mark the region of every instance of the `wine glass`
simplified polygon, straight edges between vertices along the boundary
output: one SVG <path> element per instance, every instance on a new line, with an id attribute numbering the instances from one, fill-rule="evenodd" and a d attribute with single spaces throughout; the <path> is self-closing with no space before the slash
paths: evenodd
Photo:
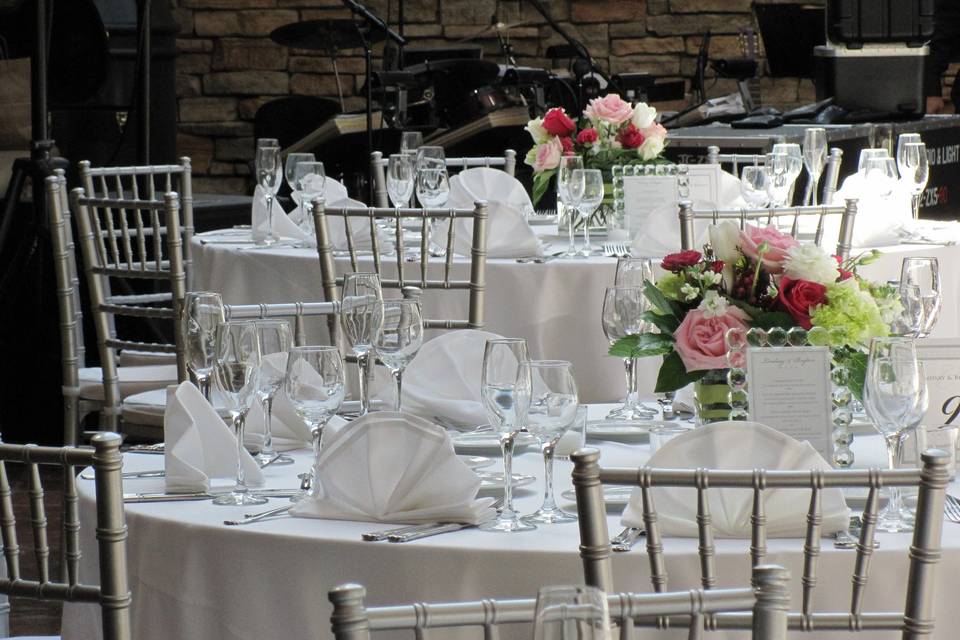
<path id="1" fill-rule="evenodd" d="M 297 346 L 289 350 L 283 383 L 284 391 L 299 417 L 307 424 L 311 433 L 313 457 L 312 480 L 309 492 L 299 498 L 318 495 L 320 488 L 317 471 L 317 465 L 322 447 L 323 431 L 328 421 L 339 411 L 345 396 L 345 382 L 342 359 L 338 348 L 331 346 Z"/>
<path id="2" fill-rule="evenodd" d="M 767 172 L 765 166 L 753 165 L 743 167 L 741 178 L 741 182 L 740 189 L 742 197 L 748 206 L 752 208 L 765 208 L 770 202 L 770 198 L 767 179 Z"/>
<path id="3" fill-rule="evenodd" d="M 311 204 L 313 200 L 324 196 L 326 183 L 325 168 L 323 162 L 309 161 L 298 162 L 294 169 L 295 188 L 299 191 L 300 200 L 297 210 L 299 218 L 294 220 L 303 230 L 309 233 L 314 233 L 314 224 Z"/>
<path id="4" fill-rule="evenodd" d="M 583 157 L 574 155 L 567 155 L 561 157 L 557 171 L 557 203 L 558 223 L 566 213 L 568 220 L 569 243 L 567 251 L 561 257 L 573 258 L 577 256 L 578 252 L 575 245 L 575 208 L 571 200 L 570 191 L 571 180 L 573 171 L 584 168 Z M 574 188 L 578 193 L 582 193 L 583 187 L 578 185 Z M 569 207 L 569 212 L 564 211 Z"/>
<path id="5" fill-rule="evenodd" d="M 388 195 L 393 206 L 397 208 L 406 206 L 409 202 L 414 190 L 414 161 L 409 154 L 393 154 L 389 157 L 387 166 L 386 185 Z"/>
<path id="6" fill-rule="evenodd" d="M 482 366 L 481 395 L 484 408 L 493 430 L 498 434 L 504 462 L 504 501 L 503 508 L 496 518 L 480 525 L 482 530 L 505 532 L 531 530 L 536 529 L 536 525 L 521 521 L 513 507 L 512 488 L 512 462 L 516 435 L 523 428 L 530 400 L 531 382 L 528 369 L 520 366 L 528 360 L 526 342 L 522 339 L 496 339 L 486 341 Z"/>
<path id="7" fill-rule="evenodd" d="M 784 206 L 789 195 L 791 184 L 789 180 L 790 161 L 788 156 L 784 153 L 772 153 L 767 155 L 766 162 L 764 166 L 766 177 L 766 187 L 770 202 L 770 206 L 774 208 Z"/>
<path id="8" fill-rule="evenodd" d="M 444 148 L 439 146 L 421 146 L 416 149 L 415 157 L 417 170 L 425 168 L 446 168 L 446 161 Z"/>
<path id="9" fill-rule="evenodd" d="M 315 162 L 317 157 L 312 153 L 288 153 L 285 159 L 284 166 L 284 177 L 291 192 L 301 189 L 299 188 L 296 172 L 296 165 L 303 162 Z"/>
<path id="10" fill-rule="evenodd" d="M 236 483 L 231 493 L 216 497 L 213 502 L 218 505 L 254 505 L 267 503 L 266 498 L 250 494 L 245 482 L 245 472 L 242 458 L 247 455 L 244 446 L 244 430 L 245 420 L 255 398 L 259 383 L 260 353 L 256 325 L 251 322 L 226 322 L 219 325 L 216 336 L 215 378 L 219 389 L 224 399 L 235 429 L 237 453 L 237 472 Z"/>
<path id="11" fill-rule="evenodd" d="M 618 258 L 614 285 L 621 286 L 638 287 L 643 288 L 648 281 L 652 283 L 654 281 L 653 268 L 653 261 L 649 258 Z"/>
<path id="12" fill-rule="evenodd" d="M 605 335 L 612 345 L 616 341 L 629 335 L 641 333 L 647 328 L 641 316 L 650 308 L 641 286 L 615 286 L 606 288 L 602 311 L 602 327 Z M 606 420 L 630 421 L 653 418 L 657 412 L 643 406 L 638 396 L 636 372 L 637 360 L 632 358 L 624 358 L 627 387 L 627 395 L 622 406 L 612 410 L 606 415 Z"/>
<path id="13" fill-rule="evenodd" d="M 917 356 L 915 344 L 911 338 L 874 338 L 871 343 L 864 388 L 864 403 L 867 414 L 886 441 L 890 469 L 895 469 L 900 462 L 903 442 L 907 435 L 921 422 L 929 401 L 923 367 Z M 900 488 L 890 486 L 888 504 L 878 515 L 877 529 L 888 532 L 913 531 L 913 523 L 905 519 Z"/>
<path id="14" fill-rule="evenodd" d="M 573 184 L 579 184 L 579 178 L 577 172 L 583 172 L 584 188 L 581 196 L 577 201 L 577 210 L 583 226 L 584 240 L 584 246 L 579 255 L 583 257 L 591 257 L 593 250 L 589 230 L 590 220 L 596 210 L 603 202 L 605 191 L 602 172 L 597 169 L 576 169 L 572 178 Z"/>
<path id="15" fill-rule="evenodd" d="M 924 328 L 925 320 L 924 316 L 925 312 L 923 302 L 922 290 L 919 286 L 897 282 L 897 286 L 901 305 L 901 311 L 894 320 L 891 330 L 891 335 L 919 338 Z"/>
<path id="16" fill-rule="evenodd" d="M 877 194 L 882 199 L 889 199 L 892 195 L 898 180 L 897 168 L 894 159 L 886 155 L 865 158 L 863 165 L 863 175 L 865 183 L 870 191 Z"/>
<path id="17" fill-rule="evenodd" d="M 535 611 L 533 640 L 607 640 L 610 636 L 608 603 L 604 592 L 592 586 L 575 585 L 577 586 L 550 586 L 541 588 L 538 593 Z"/>
<path id="18" fill-rule="evenodd" d="M 826 130 L 818 127 L 805 129 L 803 145 L 803 159 L 805 168 L 809 177 L 808 198 L 805 198 L 804 205 L 809 204 L 816 206 L 818 202 L 818 185 L 827 161 L 828 145 Z"/>
<path id="19" fill-rule="evenodd" d="M 383 325 L 374 342 L 374 349 L 378 358 L 389 368 L 396 382 L 396 393 L 394 411 L 401 412 L 402 374 L 407 365 L 413 360 L 423 343 L 423 322 L 420 303 L 415 300 L 400 299 L 383 301 Z"/>
<path id="20" fill-rule="evenodd" d="M 872 148 L 870 149 L 865 149 L 861 150 L 858 161 L 858 173 L 862 173 L 868 160 L 875 158 L 886 158 L 890 156 L 886 149 L 880 148 Z"/>
<path id="21" fill-rule="evenodd" d="M 280 185 L 281 177 L 280 146 L 259 146 L 256 151 L 256 159 L 255 163 L 258 183 L 265 193 L 268 222 L 266 236 L 257 243 L 261 246 L 269 246 L 275 244 L 278 239 L 274 234 L 273 225 L 273 205 L 276 193 Z"/>
<path id="22" fill-rule="evenodd" d="M 919 287 L 920 298 L 923 309 L 923 327 L 918 337 L 925 338 L 931 333 L 938 320 L 942 302 L 942 293 L 938 259 L 933 257 L 909 257 L 903 259 L 900 278 L 901 286 L 909 285 Z"/>
<path id="23" fill-rule="evenodd" d="M 531 522 L 547 524 L 576 521 L 576 516 L 563 511 L 556 505 L 553 479 L 555 446 L 575 421 L 578 404 L 578 393 L 570 362 L 558 360 L 537 360 L 521 364 L 521 368 L 527 370 L 520 375 L 531 380 L 531 392 L 526 424 L 527 430 L 539 440 L 544 458 L 545 482 L 543 503 L 536 512 L 522 519 L 526 522 Z"/>
<path id="24" fill-rule="evenodd" d="M 423 208 L 428 209 L 439 209 L 444 207 L 448 200 L 450 191 L 448 174 L 447 169 L 443 166 L 432 165 L 428 164 L 419 168 L 416 175 L 416 192 L 417 198 Z M 429 254 L 436 257 L 442 257 L 446 255 L 446 248 L 440 245 L 434 241 L 436 226 L 441 222 L 442 218 L 431 218 L 428 230 L 429 238 Z"/>
<path id="25" fill-rule="evenodd" d="M 384 307 L 379 277 L 376 273 L 357 273 L 346 274 L 343 285 L 341 307 L 341 322 L 345 336 L 357 358 L 360 375 L 360 399 L 361 403 L 360 416 L 369 413 L 369 393 L 370 353 L 381 329 L 384 317 Z"/>
<path id="26" fill-rule="evenodd" d="M 211 402 L 211 382 L 216 354 L 216 329 L 224 320 L 224 309 L 220 294 L 211 292 L 189 292 L 185 295 L 183 307 L 183 333 L 185 341 L 185 353 L 188 369 L 194 381 L 207 401 Z"/>
<path id="27" fill-rule="evenodd" d="M 908 142 L 898 148 L 897 163 L 902 182 L 907 186 L 911 193 L 912 212 L 914 220 L 919 217 L 920 197 L 924 190 L 929 179 L 929 161 L 925 144 L 921 142 Z"/>
<path id="28" fill-rule="evenodd" d="M 293 345 L 293 338 L 288 321 L 282 320 L 257 320 L 255 322 L 261 357 L 260 375 L 257 395 L 262 407 L 264 419 L 264 440 L 257 458 L 262 467 L 267 464 L 282 465 L 292 464 L 294 460 L 290 456 L 278 454 L 273 450 L 272 431 L 272 409 L 275 395 L 282 385 L 286 368 L 287 353 Z"/>
<path id="29" fill-rule="evenodd" d="M 412 156 L 414 160 L 415 158 L 417 150 L 423 143 L 423 137 L 421 132 L 417 131 L 405 131 L 401 133 L 400 146 L 400 153 L 405 155 Z"/>
<path id="30" fill-rule="evenodd" d="M 905 145 L 911 143 L 923 143 L 922 136 L 918 133 L 903 133 L 898 136 L 896 152 L 896 157 L 898 168 L 902 163 L 902 156 L 904 152 Z"/>
<path id="31" fill-rule="evenodd" d="M 783 206 L 788 206 L 793 203 L 790 198 L 793 192 L 793 188 L 797 179 L 802 172 L 804 165 L 803 152 L 801 146 L 795 143 L 780 143 L 773 145 L 771 152 L 774 154 L 782 154 L 786 155 L 786 192 L 785 196 L 781 202 Z"/>

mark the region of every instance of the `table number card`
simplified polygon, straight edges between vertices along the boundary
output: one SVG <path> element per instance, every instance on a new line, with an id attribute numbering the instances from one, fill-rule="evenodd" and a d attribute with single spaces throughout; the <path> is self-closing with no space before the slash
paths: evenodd
<path id="1" fill-rule="evenodd" d="M 677 203 L 679 199 L 678 180 L 676 175 L 644 175 L 640 176 L 628 176 L 623 178 L 623 201 L 628 234 L 631 239 L 639 232 L 642 226 L 657 218 L 656 214 L 665 209 L 668 216 L 672 215 L 676 218 Z"/>
<path id="2" fill-rule="evenodd" d="M 750 420 L 767 425 L 800 441 L 806 440 L 827 460 L 832 460 L 832 385 L 830 375 L 831 353 L 826 347 L 763 347 L 747 349 L 748 401 Z"/>
<path id="3" fill-rule="evenodd" d="M 935 339 L 927 338 L 916 342 L 918 355 L 923 363 L 929 399 L 929 407 L 924 417 L 923 425 L 928 428 L 933 428 L 947 424 L 960 424 L 960 339 Z"/>

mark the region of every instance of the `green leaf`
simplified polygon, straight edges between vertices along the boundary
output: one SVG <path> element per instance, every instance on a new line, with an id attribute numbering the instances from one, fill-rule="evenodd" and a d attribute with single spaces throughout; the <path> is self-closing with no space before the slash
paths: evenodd
<path id="1" fill-rule="evenodd" d="M 655 311 L 648 311 L 641 315 L 643 320 L 655 326 L 664 334 L 673 335 L 679 326 L 679 322 L 672 316 L 663 315 Z"/>
<path id="2" fill-rule="evenodd" d="M 640 358 L 667 354 L 672 351 L 674 341 L 672 336 L 652 333 L 634 334 L 623 338 L 614 343 L 607 354 L 612 356 L 624 358 Z"/>
<path id="3" fill-rule="evenodd" d="M 730 304 L 742 310 L 749 315 L 751 319 L 755 321 L 760 315 L 764 313 L 762 310 L 749 304 L 744 301 L 730 298 L 727 298 Z"/>
<path id="4" fill-rule="evenodd" d="M 652 281 L 645 280 L 644 287 L 644 294 L 658 312 L 662 315 L 674 318 L 679 323 L 680 319 L 677 310 Z"/>
<path id="5" fill-rule="evenodd" d="M 663 393 L 680 389 L 702 378 L 708 372 L 702 371 L 687 372 L 679 355 L 674 351 L 664 357 L 658 376 L 655 388 L 655 393 Z"/>
<path id="6" fill-rule="evenodd" d="M 539 173 L 535 173 L 533 179 L 532 203 L 535 207 L 546 193 L 550 187 L 551 180 L 557 171 L 553 169 Z"/>
<path id="7" fill-rule="evenodd" d="M 776 327 L 780 327 L 789 330 L 797 325 L 796 321 L 788 313 L 782 312 L 763 312 L 753 319 L 753 326 L 767 330 Z"/>
<path id="8" fill-rule="evenodd" d="M 862 401 L 867 367 L 867 354 L 857 351 L 851 351 L 846 354 L 843 359 L 843 363 L 846 367 L 848 372 L 848 377 L 847 386 L 851 392 L 858 400 Z"/>

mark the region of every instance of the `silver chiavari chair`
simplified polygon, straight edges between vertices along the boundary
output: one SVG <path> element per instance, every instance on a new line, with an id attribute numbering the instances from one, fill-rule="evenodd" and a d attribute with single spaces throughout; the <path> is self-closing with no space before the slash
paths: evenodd
<path id="1" fill-rule="evenodd" d="M 176 354 L 176 380 L 165 381 L 160 387 L 187 379 L 182 326 L 178 321 L 186 289 L 182 250 L 183 240 L 180 230 L 179 199 L 177 193 L 165 193 L 162 201 L 86 197 L 82 188 L 71 191 L 71 203 L 77 223 L 102 369 L 104 396 L 101 424 L 108 429 L 117 430 L 122 398 L 118 375 L 118 352 L 128 349 L 143 352 Z M 164 321 L 174 342 L 150 342 L 117 338 L 116 316 Z M 145 293 L 113 294 L 112 282 L 132 283 L 145 281 L 168 287 L 167 291 Z"/>
<path id="2" fill-rule="evenodd" d="M 597 449 L 583 449 L 572 455 L 580 534 L 580 551 L 586 583 L 613 592 L 611 549 L 602 485 L 636 486 L 640 491 L 651 585 L 656 593 L 668 589 L 665 555 L 653 490 L 658 487 L 684 487 L 696 490 L 699 562 L 702 588 L 712 590 L 718 581 L 708 493 L 709 489 L 738 488 L 753 491 L 752 528 L 750 555 L 753 568 L 766 561 L 767 546 L 764 492 L 769 489 L 794 489 L 809 494 L 806 535 L 803 543 L 802 610 L 789 613 L 789 629 L 803 631 L 843 631 L 871 633 L 882 630 L 901 631 L 904 640 L 928 639 L 935 623 L 932 610 L 935 566 L 939 560 L 949 455 L 934 449 L 922 454 L 923 469 L 802 471 L 623 468 L 601 468 Z M 891 486 L 919 486 L 915 529 L 910 550 L 905 604 L 903 612 L 865 612 L 862 605 L 870 573 L 881 488 Z M 822 491 L 829 488 L 862 488 L 868 490 L 861 534 L 857 545 L 849 610 L 837 612 L 814 611 L 813 604 L 818 578 L 822 515 Z M 716 617 L 716 628 L 750 629 L 751 615 L 729 614 Z"/>
<path id="3" fill-rule="evenodd" d="M 671 593 L 642 594 L 628 593 L 612 593 L 607 596 L 611 624 L 619 627 L 620 640 L 634 640 L 637 627 L 689 626 L 692 640 L 700 638 L 706 621 L 733 612 L 752 617 L 755 622 L 752 636 L 753 640 L 786 640 L 789 599 L 789 573 L 779 566 L 767 565 L 754 568 L 751 588 L 706 590 L 702 589 Z M 536 599 L 499 600 L 487 599 L 477 601 L 411 604 L 394 606 L 370 607 L 365 605 L 366 590 L 361 585 L 345 584 L 328 592 L 334 608 L 330 621 L 335 640 L 369 640 L 372 631 L 411 630 L 418 639 L 425 637 L 428 630 L 449 630 L 455 628 L 481 628 L 485 640 L 496 640 L 499 636 L 499 625 L 533 624 L 536 607 Z"/>
<path id="4" fill-rule="evenodd" d="M 121 438 L 117 433 L 97 433 L 92 439 L 93 448 L 64 447 L 60 448 L 31 445 L 0 444 L 0 536 L 6 568 L 5 577 L 0 578 L 0 592 L 10 597 L 81 603 L 96 603 L 101 607 L 103 640 L 132 640 L 130 613 L 131 595 L 128 583 L 126 549 L 127 530 L 125 522 L 121 480 L 122 458 L 119 449 Z M 96 537 L 98 550 L 99 586 L 87 583 L 80 575 L 80 518 L 76 476 L 79 469 L 92 466 L 95 472 L 96 518 Z M 63 576 L 59 579 L 51 574 L 49 563 L 51 553 L 40 465 L 62 466 L 64 480 L 63 501 Z M 9 464 L 23 465 L 23 476 L 27 485 L 23 493 L 29 496 L 29 515 L 37 570 L 35 578 L 25 575 L 20 547 Z"/>
<path id="5" fill-rule="evenodd" d="M 500 168 L 509 175 L 514 176 L 516 167 L 516 151 L 507 148 L 503 156 L 446 158 L 446 165 L 448 169 L 463 169 L 479 167 Z M 385 171 L 389 160 L 379 151 L 371 152 L 370 166 L 371 178 L 374 185 L 374 205 L 383 208 L 390 206 L 386 185 Z"/>
<path id="6" fill-rule="evenodd" d="M 327 218 L 334 218 L 342 220 L 348 246 L 349 272 L 362 271 L 358 258 L 358 248 L 352 234 L 351 220 L 367 220 L 370 231 L 372 265 L 366 268 L 380 275 L 382 288 L 402 290 L 412 286 L 423 290 L 466 291 L 468 295 L 468 313 L 466 319 L 424 318 L 424 326 L 428 329 L 482 329 L 484 324 L 485 271 L 486 267 L 487 203 L 476 202 L 474 209 L 335 208 L 327 208 L 322 198 L 312 202 L 324 294 L 326 301 L 340 301 L 338 286 L 343 284 L 343 276 L 338 278 Z M 472 223 L 472 237 L 470 275 L 468 279 L 456 279 L 452 277 L 456 223 L 457 219 L 470 219 Z M 441 265 L 442 278 L 437 278 L 429 274 L 430 256 L 428 244 L 430 224 L 436 220 L 447 220 L 449 224 L 445 256 Z M 405 220 L 418 221 L 421 233 L 420 255 L 417 275 L 407 273 L 410 263 L 406 261 L 402 226 Z M 386 220 L 387 228 L 394 228 L 395 245 L 393 256 L 383 256 L 376 219 Z M 384 267 L 387 262 L 394 262 L 396 269 L 396 275 L 385 276 Z"/>
<path id="7" fill-rule="evenodd" d="M 723 220 L 733 220 L 739 222 L 741 229 L 748 223 L 761 224 L 772 224 L 776 221 L 787 220 L 791 226 L 791 235 L 796 238 L 800 229 L 800 218 L 817 217 L 817 225 L 814 240 L 819 247 L 823 245 L 826 219 L 830 216 L 840 217 L 838 237 L 835 254 L 844 259 L 848 258 L 852 247 L 853 232 L 857 213 L 857 200 L 849 198 L 844 206 L 790 207 L 767 209 L 695 209 L 689 201 L 680 202 L 679 209 L 681 247 L 685 250 L 694 249 L 697 241 L 695 221 L 704 220 L 715 224 Z"/>
<path id="8" fill-rule="evenodd" d="M 747 166 L 762 166 L 766 164 L 766 154 L 721 154 L 718 146 L 708 146 L 707 151 L 707 164 L 731 165 L 733 176 L 740 177 L 740 167 Z M 837 190 L 840 167 L 842 160 L 842 150 L 835 147 L 829 150 L 825 169 L 823 174 L 822 203 L 830 203 Z M 809 202 L 812 189 L 812 184 L 808 183 L 805 191 L 803 203 Z M 793 193 L 791 189 L 791 201 Z"/>

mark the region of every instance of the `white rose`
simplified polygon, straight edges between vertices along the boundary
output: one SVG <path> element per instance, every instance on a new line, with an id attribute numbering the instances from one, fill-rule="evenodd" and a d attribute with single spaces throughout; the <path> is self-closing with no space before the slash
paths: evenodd
<path id="1" fill-rule="evenodd" d="M 740 254 L 737 248 L 739 240 L 740 229 L 736 222 L 726 220 L 713 225 L 708 228 L 710 244 L 717 259 L 731 265 L 739 259 Z"/>
<path id="2" fill-rule="evenodd" d="M 788 255 L 784 263 L 784 275 L 792 279 L 800 279 L 825 285 L 836 282 L 839 275 L 836 259 L 828 255 L 819 247 L 814 244 L 802 244 L 788 249 Z"/>
<path id="3" fill-rule="evenodd" d="M 659 136 L 652 136 L 645 139 L 644 143 L 638 148 L 638 154 L 643 160 L 648 161 L 653 160 L 661 154 L 665 147 L 665 139 Z"/>
<path id="4" fill-rule="evenodd" d="M 632 124 L 639 129 L 645 129 L 653 124 L 656 118 L 657 112 L 656 108 L 648 105 L 646 103 L 640 102 L 635 106 L 631 120 Z"/>
<path id="5" fill-rule="evenodd" d="M 530 120 L 526 126 L 525 129 L 531 136 L 535 144 L 538 145 L 545 143 L 550 137 L 550 135 L 543 126 L 543 118 L 535 118 L 537 119 Z"/>

